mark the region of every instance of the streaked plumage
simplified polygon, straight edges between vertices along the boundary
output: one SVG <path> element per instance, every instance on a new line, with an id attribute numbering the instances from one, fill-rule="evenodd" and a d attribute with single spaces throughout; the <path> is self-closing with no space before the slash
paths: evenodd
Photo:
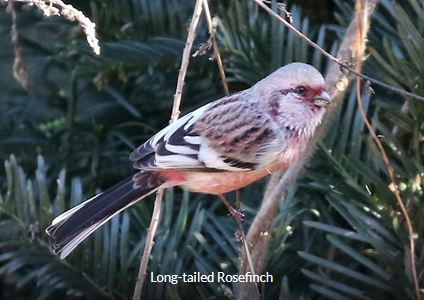
<path id="1" fill-rule="evenodd" d="M 92 198 L 55 219 L 46 232 L 56 239 L 53 248 L 55 253 L 61 252 L 61 258 L 65 257 L 83 240 L 96 229 L 119 212 L 161 187 L 180 186 L 196 192 L 220 194 L 240 188 L 279 169 L 288 167 L 303 151 L 307 142 L 322 119 L 326 107 L 331 101 L 324 89 L 324 81 L 321 74 L 311 66 L 300 63 L 293 63 L 279 69 L 250 88 L 206 105 L 188 114 L 159 132 L 138 148 L 130 155 L 134 168 L 141 170 L 137 174 L 103 193 Z"/>

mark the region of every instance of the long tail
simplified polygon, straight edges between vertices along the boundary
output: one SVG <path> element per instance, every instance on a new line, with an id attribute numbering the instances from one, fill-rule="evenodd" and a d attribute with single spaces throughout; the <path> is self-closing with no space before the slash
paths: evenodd
<path id="1" fill-rule="evenodd" d="M 97 195 L 60 215 L 53 220 L 51 225 L 46 229 L 46 233 L 55 239 L 55 241 L 52 247 L 55 254 L 60 253 L 60 258 L 64 258 L 86 238 L 98 228 L 124 209 L 157 190 L 158 186 L 141 187 L 138 185 L 134 189 L 134 184 L 133 177 L 130 177 L 112 187 L 104 192 Z"/>

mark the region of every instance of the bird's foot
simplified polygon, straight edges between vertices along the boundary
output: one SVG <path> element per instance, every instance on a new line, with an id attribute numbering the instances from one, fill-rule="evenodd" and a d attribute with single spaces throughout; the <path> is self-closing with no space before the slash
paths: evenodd
<path id="1" fill-rule="evenodd" d="M 244 221 L 245 216 L 244 213 L 245 210 L 243 208 L 235 209 L 233 207 L 231 211 L 230 209 L 230 215 L 235 219 L 237 223 L 243 223 Z"/>

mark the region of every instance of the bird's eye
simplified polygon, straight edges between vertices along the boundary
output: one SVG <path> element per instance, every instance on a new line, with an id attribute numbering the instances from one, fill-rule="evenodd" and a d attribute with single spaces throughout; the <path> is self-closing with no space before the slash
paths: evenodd
<path id="1" fill-rule="evenodd" d="M 307 88 L 303 86 L 299 86 L 295 88 L 294 91 L 296 93 L 300 95 L 305 95 L 307 91 Z"/>

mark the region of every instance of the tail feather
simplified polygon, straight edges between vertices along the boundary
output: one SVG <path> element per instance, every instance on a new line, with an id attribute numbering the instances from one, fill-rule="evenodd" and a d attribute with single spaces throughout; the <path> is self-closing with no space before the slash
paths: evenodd
<path id="1" fill-rule="evenodd" d="M 91 198 L 54 219 L 51 226 L 46 229 L 46 233 L 55 239 L 53 246 L 53 253 L 60 253 L 60 257 L 64 258 L 86 238 L 98 228 L 124 209 L 157 190 L 159 186 L 147 187 L 139 187 L 134 189 L 132 177 L 130 177 L 102 193 Z"/>

